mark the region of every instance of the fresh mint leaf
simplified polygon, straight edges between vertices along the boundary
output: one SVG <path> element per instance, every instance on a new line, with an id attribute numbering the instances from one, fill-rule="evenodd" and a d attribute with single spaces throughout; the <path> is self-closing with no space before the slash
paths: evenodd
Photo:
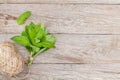
<path id="1" fill-rule="evenodd" d="M 53 43 L 49 42 L 39 42 L 41 43 L 38 43 L 34 46 L 40 47 L 51 48 L 55 48 L 55 45 Z"/>
<path id="2" fill-rule="evenodd" d="M 41 29 L 36 33 L 35 38 L 40 39 L 44 36 L 44 31 Z"/>
<path id="3" fill-rule="evenodd" d="M 25 27 L 25 31 L 28 35 L 28 28 L 29 28 L 27 24 Z"/>
<path id="4" fill-rule="evenodd" d="M 34 57 L 48 50 L 50 48 L 43 48 L 41 49 L 37 52 L 37 53 L 33 55 Z"/>
<path id="5" fill-rule="evenodd" d="M 35 32 L 36 34 L 34 26 L 30 24 L 27 29 L 28 34 L 31 42 L 33 43 L 31 44 L 35 44 L 35 38 L 34 40 L 35 36 Z"/>
<path id="6" fill-rule="evenodd" d="M 29 46 L 24 47 L 26 48 L 28 52 L 31 52 L 32 50 L 33 49 Z"/>
<path id="7" fill-rule="evenodd" d="M 23 13 L 18 17 L 17 22 L 19 25 L 24 24 L 26 19 L 31 15 L 31 12 L 29 11 L 27 11 Z"/>
<path id="8" fill-rule="evenodd" d="M 33 27 L 37 26 L 32 22 L 28 25 Z"/>
<path id="9" fill-rule="evenodd" d="M 41 42 L 41 46 L 47 48 L 55 48 L 55 45 L 53 43 L 49 42 Z"/>
<path id="10" fill-rule="evenodd" d="M 39 43 L 40 41 L 40 39 L 36 38 L 35 39 L 35 43 Z"/>
<path id="11" fill-rule="evenodd" d="M 35 26 L 35 31 L 37 32 L 41 29 L 41 25 L 39 24 Z"/>
<path id="12" fill-rule="evenodd" d="M 32 48 L 33 52 L 38 52 L 40 49 L 41 48 L 31 45 L 29 46 Z"/>
<path id="13" fill-rule="evenodd" d="M 47 35 L 46 38 L 46 40 L 44 40 L 50 42 L 54 44 L 56 42 L 56 38 L 55 37 L 51 35 Z"/>
<path id="14" fill-rule="evenodd" d="M 47 34 L 47 29 L 45 29 L 45 27 L 44 23 L 41 23 L 41 29 L 44 30 L 45 34 Z"/>
<path id="15" fill-rule="evenodd" d="M 23 36 L 15 36 L 11 38 L 12 40 L 21 45 L 26 46 L 30 46 L 30 43 L 27 37 Z"/>
<path id="16" fill-rule="evenodd" d="M 26 36 L 27 38 L 27 34 L 24 30 L 21 34 L 22 36 Z"/>

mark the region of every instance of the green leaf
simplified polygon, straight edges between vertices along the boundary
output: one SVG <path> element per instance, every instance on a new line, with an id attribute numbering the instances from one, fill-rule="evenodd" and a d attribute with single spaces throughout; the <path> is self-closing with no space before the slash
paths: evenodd
<path id="1" fill-rule="evenodd" d="M 45 30 L 45 26 L 44 23 L 42 23 L 40 24 L 41 28 L 41 29 Z"/>
<path id="2" fill-rule="evenodd" d="M 28 25 L 33 27 L 37 26 L 32 22 Z"/>
<path id="3" fill-rule="evenodd" d="M 32 48 L 30 46 L 26 46 L 27 51 L 30 52 L 32 51 Z"/>
<path id="4" fill-rule="evenodd" d="M 36 33 L 35 38 L 40 39 L 44 36 L 44 31 L 41 29 Z"/>
<path id="5" fill-rule="evenodd" d="M 26 36 L 27 37 L 28 36 L 26 32 L 24 30 L 21 34 L 22 36 Z"/>
<path id="6" fill-rule="evenodd" d="M 44 30 L 45 34 L 47 34 L 47 29 L 46 31 L 44 23 L 41 23 L 41 29 Z"/>
<path id="7" fill-rule="evenodd" d="M 41 38 L 41 42 L 47 41 L 46 40 L 46 35 Z"/>
<path id="8" fill-rule="evenodd" d="M 56 42 L 56 38 L 55 37 L 51 35 L 47 35 L 46 38 L 46 40 L 44 40 L 50 42 L 54 44 Z"/>
<path id="9" fill-rule="evenodd" d="M 51 48 L 55 48 L 55 45 L 53 43 L 49 42 L 39 42 L 41 43 L 38 43 L 34 46 L 40 47 Z"/>
<path id="10" fill-rule="evenodd" d="M 36 31 L 36 38 L 41 39 L 42 39 L 43 36 L 46 36 L 47 33 L 43 23 L 42 24 L 36 25 L 35 29 Z"/>
<path id="11" fill-rule="evenodd" d="M 39 43 L 40 41 L 40 39 L 36 38 L 35 39 L 35 43 Z"/>
<path id="12" fill-rule="evenodd" d="M 29 46 L 32 48 L 33 52 L 38 52 L 40 49 L 41 48 L 31 45 Z"/>
<path id="13" fill-rule="evenodd" d="M 21 35 L 24 36 L 26 36 L 29 40 L 32 45 L 32 42 L 28 32 L 29 28 L 29 25 L 26 25 L 25 27 L 25 31 L 23 31 Z"/>
<path id="14" fill-rule="evenodd" d="M 40 24 L 39 24 L 35 26 L 35 31 L 38 32 L 40 30 L 41 26 Z"/>
<path id="15" fill-rule="evenodd" d="M 28 25 L 26 25 L 25 28 L 25 32 L 28 33 Z"/>
<path id="16" fill-rule="evenodd" d="M 48 50 L 50 48 L 43 48 L 41 49 L 36 53 L 32 56 L 34 57 L 40 54 L 41 53 L 42 53 Z"/>
<path id="17" fill-rule="evenodd" d="M 12 40 L 21 45 L 26 46 L 30 46 L 30 43 L 27 37 L 23 36 L 15 36 L 11 38 Z"/>
<path id="18" fill-rule="evenodd" d="M 27 33 L 28 31 L 29 38 L 33 45 L 34 43 L 35 45 L 35 38 L 34 40 L 35 36 L 35 32 L 36 34 L 34 26 L 30 24 L 28 27 L 27 29 L 26 27 Z"/>
<path id="19" fill-rule="evenodd" d="M 18 17 L 17 22 L 19 25 L 24 24 L 26 19 L 31 15 L 31 12 L 29 11 L 27 11 L 23 13 Z"/>
<path id="20" fill-rule="evenodd" d="M 54 44 L 49 42 L 41 42 L 41 46 L 47 48 L 55 48 Z"/>

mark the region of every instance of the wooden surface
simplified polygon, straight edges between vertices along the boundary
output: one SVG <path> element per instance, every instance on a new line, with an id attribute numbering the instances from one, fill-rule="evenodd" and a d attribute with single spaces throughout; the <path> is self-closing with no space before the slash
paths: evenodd
<path id="1" fill-rule="evenodd" d="M 24 80 L 120 80 L 120 4 L 119 6 L 120 0 L 50 0 L 32 0 L 28 2 L 29 1 L 13 0 L 0 0 L 0 42 L 7 41 L 13 42 L 9 39 L 15 35 L 19 35 L 24 28 L 24 25 L 20 26 L 17 25 L 16 22 L 17 17 L 23 12 L 27 10 L 33 11 L 32 12 L 32 16 L 27 20 L 26 24 L 30 22 L 30 21 L 34 21 L 36 23 L 45 22 L 47 28 L 50 33 L 57 37 L 56 48 L 57 49 L 52 49 L 42 54 L 35 58 L 34 63 L 31 68 L 30 76 L 26 79 Z M 21 46 L 16 44 L 16 46 L 24 58 L 25 61 L 27 61 L 29 53 L 25 50 L 25 48 Z M 2 75 L 0 75 L 0 80 L 5 80 Z M 8 3 L 9 4 L 4 4 L 4 3 Z M 16 79 L 11 79 L 14 80 L 18 80 Z"/>
<path id="2" fill-rule="evenodd" d="M 37 23 L 43 22 L 47 25 L 46 26 L 50 33 L 64 33 L 69 34 L 67 33 L 74 34 L 72 33 L 77 34 L 120 34 L 120 6 L 118 5 L 100 5 L 86 4 L 82 5 L 78 4 L 41 4 L 0 4 L 0 20 L 1 24 L 0 33 L 21 33 L 21 32 L 24 28 L 23 24 L 21 27 L 17 27 L 16 20 L 17 16 L 18 16 L 23 12 L 27 10 L 28 10 L 32 11 L 32 15 L 27 21 L 27 23 L 31 21 L 33 21 Z"/>
<path id="3" fill-rule="evenodd" d="M 37 3 L 35 4 L 44 3 L 49 3 L 47 4 L 52 3 L 58 3 L 56 4 L 63 3 L 67 4 L 71 3 L 70 4 L 76 3 L 79 4 L 77 3 L 84 4 L 84 3 L 91 4 L 89 3 L 96 4 L 119 4 L 120 2 L 120 0 L 28 0 L 30 1 L 26 0 L 21 0 L 23 1 L 19 0 L 0 0 L 0 3 L 31 3 L 29 4 Z"/>

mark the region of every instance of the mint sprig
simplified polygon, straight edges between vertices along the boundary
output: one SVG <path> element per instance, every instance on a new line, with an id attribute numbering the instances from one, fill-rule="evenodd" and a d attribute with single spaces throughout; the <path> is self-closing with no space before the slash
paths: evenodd
<path id="1" fill-rule="evenodd" d="M 32 22 L 30 24 L 25 26 L 25 30 L 23 31 L 22 31 L 21 35 L 15 36 L 11 38 L 12 40 L 19 44 L 23 46 L 25 46 L 25 47 L 30 53 L 30 58 L 28 62 L 29 67 L 31 64 L 32 64 L 35 57 L 36 56 L 45 51 L 51 48 L 55 48 L 55 45 L 56 39 L 53 35 L 49 34 L 45 28 L 43 23 L 41 24 L 37 24 L 37 25 Z"/>

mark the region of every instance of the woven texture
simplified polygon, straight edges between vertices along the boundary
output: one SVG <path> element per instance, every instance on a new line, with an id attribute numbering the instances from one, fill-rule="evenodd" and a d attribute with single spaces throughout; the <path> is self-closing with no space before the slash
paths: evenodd
<path id="1" fill-rule="evenodd" d="M 4 73 L 9 76 L 14 76 L 23 71 L 24 66 L 24 62 L 22 57 L 18 52 L 13 44 L 8 42 L 3 42 L 5 43 L 1 43 L 0 46 L 0 70 Z"/>

